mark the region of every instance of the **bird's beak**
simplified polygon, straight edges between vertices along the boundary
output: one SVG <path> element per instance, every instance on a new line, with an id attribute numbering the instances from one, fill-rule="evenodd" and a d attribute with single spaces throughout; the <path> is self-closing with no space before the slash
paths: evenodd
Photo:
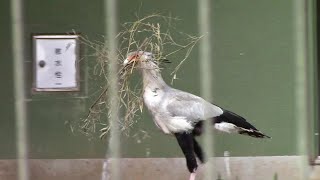
<path id="1" fill-rule="evenodd" d="M 124 66 L 126 66 L 129 62 L 128 58 L 126 58 L 123 63 Z"/>

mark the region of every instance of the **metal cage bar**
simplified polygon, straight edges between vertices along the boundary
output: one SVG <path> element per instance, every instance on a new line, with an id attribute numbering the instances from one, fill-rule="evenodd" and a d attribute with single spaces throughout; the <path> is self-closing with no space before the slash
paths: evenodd
<path id="1" fill-rule="evenodd" d="M 24 30 L 23 7 L 23 0 L 12 0 L 11 3 L 12 32 L 12 36 L 13 64 L 14 89 L 15 105 L 15 113 L 16 135 L 16 148 L 18 164 L 18 180 L 29 180 L 29 174 L 27 146 L 28 145 L 27 138 L 26 114 L 25 95 L 25 83 L 24 79 L 25 75 L 24 70 L 25 45 L 24 38 Z"/>
<path id="2" fill-rule="evenodd" d="M 308 168 L 307 157 L 307 130 L 306 132 L 307 124 L 307 117 L 308 119 L 307 112 L 307 72 L 306 74 L 307 66 L 307 38 L 306 33 L 307 35 L 306 8 L 306 0 L 294 0 L 294 12 L 298 15 L 296 15 L 294 20 L 295 30 L 294 38 L 296 43 L 295 44 L 295 68 L 296 72 L 295 81 L 295 115 L 297 123 L 297 141 L 298 139 L 297 146 L 298 154 L 301 158 L 299 163 L 300 167 L 300 179 L 307 179 L 308 175 L 307 166 Z"/>
<path id="3" fill-rule="evenodd" d="M 212 52 L 211 36 L 212 32 L 211 27 L 210 21 L 211 23 L 210 15 L 211 7 L 210 0 L 198 0 L 198 13 L 199 33 L 206 36 L 200 41 L 199 63 L 200 61 L 200 78 L 201 96 L 208 100 L 212 101 L 213 96 L 212 94 L 213 90 L 212 85 L 213 85 L 212 70 L 212 57 L 211 50 Z M 205 144 L 204 149 L 205 155 L 206 153 L 206 158 L 210 158 L 214 156 L 214 139 L 210 121 L 205 121 L 205 131 L 203 139 Z M 208 163 L 204 174 L 206 180 L 212 180 L 215 176 L 214 171 L 214 163 Z"/>
<path id="4" fill-rule="evenodd" d="M 105 29 L 106 39 L 105 44 L 108 44 L 110 54 L 109 55 L 109 61 L 110 59 L 108 70 L 108 77 L 109 81 L 108 92 L 108 97 L 109 95 L 108 101 L 110 109 L 109 110 L 110 136 L 106 158 L 103 167 L 102 180 L 106 180 L 110 179 L 115 180 L 120 180 L 120 167 L 119 169 L 120 164 L 119 160 L 120 156 L 120 146 L 119 121 L 119 115 L 118 102 L 119 98 L 118 91 L 118 78 L 117 73 L 118 69 L 117 64 L 117 54 L 116 56 L 117 44 L 118 44 L 115 38 L 117 30 L 117 7 L 116 0 L 104 0 L 105 20 L 106 18 L 105 25 Z M 109 175 L 108 173 L 108 167 L 111 171 Z M 106 165 L 110 164 L 110 168 Z"/>

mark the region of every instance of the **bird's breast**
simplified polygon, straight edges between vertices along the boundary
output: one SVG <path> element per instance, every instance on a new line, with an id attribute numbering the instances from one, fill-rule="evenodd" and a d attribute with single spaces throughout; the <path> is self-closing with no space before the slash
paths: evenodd
<path id="1" fill-rule="evenodd" d="M 149 110 L 153 111 L 157 109 L 161 104 L 161 101 L 164 93 L 163 92 L 160 88 L 155 87 L 153 88 L 145 88 L 143 96 L 145 105 L 147 106 Z"/>

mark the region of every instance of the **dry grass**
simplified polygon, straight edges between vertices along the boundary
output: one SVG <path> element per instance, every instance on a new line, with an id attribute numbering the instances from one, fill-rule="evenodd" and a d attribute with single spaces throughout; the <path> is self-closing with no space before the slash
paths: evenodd
<path id="1" fill-rule="evenodd" d="M 178 19 L 157 14 L 153 14 L 148 16 L 141 18 L 134 22 L 128 22 L 121 25 L 122 31 L 115 37 L 119 43 L 119 48 L 117 54 L 117 60 L 120 68 L 118 72 L 119 82 L 119 108 L 123 115 L 119 122 L 122 132 L 129 134 L 130 127 L 134 125 L 143 109 L 142 93 L 141 84 L 133 81 L 131 77 L 134 72 L 135 66 L 125 67 L 122 66 L 123 61 L 126 57 L 127 53 L 140 50 L 152 52 L 159 64 L 168 62 L 168 59 L 173 56 L 179 58 L 175 58 L 178 62 L 171 74 L 172 78 L 171 82 L 172 84 L 179 69 L 188 57 L 196 44 L 202 37 L 193 36 L 180 32 L 176 31 L 173 25 Z M 80 126 L 81 132 L 85 133 L 86 135 L 91 136 L 100 132 L 100 138 L 107 134 L 110 129 L 108 122 L 108 100 L 107 96 L 108 84 L 107 70 L 109 59 L 108 47 L 103 43 L 94 41 L 94 42 L 83 36 L 80 41 L 88 47 L 93 49 L 95 53 L 93 55 L 96 61 L 93 73 L 96 76 L 103 77 L 103 81 L 101 85 L 103 89 L 100 94 L 90 107 L 87 116 L 81 119 Z"/>

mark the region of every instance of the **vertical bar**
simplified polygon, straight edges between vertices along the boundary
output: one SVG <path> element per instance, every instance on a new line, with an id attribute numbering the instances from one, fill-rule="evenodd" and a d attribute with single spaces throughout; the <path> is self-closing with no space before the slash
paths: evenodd
<path id="1" fill-rule="evenodd" d="M 316 22 L 317 4 L 315 0 L 309 0 L 307 4 L 307 52 L 308 57 L 307 72 L 307 82 L 309 88 L 307 94 L 307 100 L 308 104 L 307 109 L 308 109 L 307 113 L 310 120 L 307 125 L 307 129 L 311 129 L 307 135 L 308 140 L 307 142 L 308 152 L 308 156 L 314 160 L 317 156 L 317 148 L 318 142 L 316 134 L 318 130 L 318 114 L 317 110 L 318 106 L 317 102 L 319 97 L 317 92 L 318 86 L 317 88 L 318 82 L 317 73 L 318 65 L 317 61 L 316 44 L 317 40 L 316 29 L 317 24 Z"/>
<path id="2" fill-rule="evenodd" d="M 320 19 L 317 17 L 320 17 L 320 2 L 316 1 L 315 4 L 316 4 L 315 13 L 315 20 L 316 18 L 314 25 L 315 23 L 315 38 L 316 36 L 315 45 L 315 62 L 316 66 L 315 71 L 317 75 L 315 78 L 316 78 L 316 86 L 314 95 L 317 97 L 315 113 L 315 117 L 316 125 L 317 129 L 315 129 L 315 132 L 319 133 L 320 129 L 320 104 L 320 97 L 319 93 L 320 89 L 320 46 Z M 315 149 L 317 160 L 319 160 L 320 154 L 320 141 L 319 136 L 316 136 L 315 139 L 315 145 L 316 143 Z"/>
<path id="3" fill-rule="evenodd" d="M 23 9 L 23 5 L 22 0 L 11 0 L 11 6 L 12 28 L 12 39 L 13 61 L 13 69 L 14 87 L 15 107 L 16 139 L 17 156 L 18 164 L 18 180 L 29 180 L 29 173 L 27 151 L 27 137 L 26 116 L 25 93 L 24 74 L 24 64 L 25 50 L 23 38 L 24 36 L 24 28 Z"/>
<path id="4" fill-rule="evenodd" d="M 200 74 L 201 92 L 201 96 L 210 102 L 212 99 L 212 81 L 213 83 L 212 75 L 212 71 L 211 67 L 212 67 L 211 61 L 212 57 L 211 55 L 212 47 L 210 42 L 211 38 L 210 21 L 211 23 L 210 16 L 210 0 L 198 0 L 198 14 L 199 32 L 201 36 L 205 34 L 204 38 L 200 42 L 200 54 L 199 58 L 200 60 Z M 208 159 L 214 156 L 214 148 L 213 150 L 214 140 L 210 121 L 206 121 L 205 124 L 204 143 L 205 141 L 204 151 Z M 213 163 L 208 163 L 207 167 L 205 170 L 205 180 L 212 180 L 214 176 L 214 171 Z"/>
<path id="5" fill-rule="evenodd" d="M 105 33 L 107 38 L 104 43 L 107 44 L 109 49 L 109 55 L 108 78 L 109 82 L 108 91 L 108 96 L 109 112 L 110 116 L 109 120 L 110 126 L 110 137 L 108 145 L 108 151 L 106 154 L 106 161 L 104 162 L 103 169 L 102 180 L 112 179 L 115 180 L 120 180 L 120 169 L 119 165 L 120 151 L 120 146 L 119 123 L 118 125 L 119 119 L 118 93 L 117 58 L 116 51 L 117 47 L 117 43 L 115 39 L 117 30 L 117 9 L 116 0 L 104 0 L 105 18 L 106 19 L 105 26 Z M 111 175 L 107 175 L 107 167 L 109 161 L 110 163 Z M 111 163 L 110 158 L 113 158 Z"/>
<path id="6" fill-rule="evenodd" d="M 307 169 L 308 165 L 307 160 L 307 137 L 306 132 L 308 116 L 307 115 L 307 75 L 306 71 L 307 53 L 307 31 L 306 14 L 307 16 L 306 8 L 306 4 L 305 0 L 294 0 L 294 9 L 295 19 L 294 23 L 295 27 L 295 32 L 294 36 L 295 40 L 295 72 L 296 70 L 295 77 L 295 108 L 297 128 L 297 138 L 298 142 L 297 144 L 298 154 L 301 158 L 299 164 L 300 168 L 300 179 L 307 179 Z"/>

